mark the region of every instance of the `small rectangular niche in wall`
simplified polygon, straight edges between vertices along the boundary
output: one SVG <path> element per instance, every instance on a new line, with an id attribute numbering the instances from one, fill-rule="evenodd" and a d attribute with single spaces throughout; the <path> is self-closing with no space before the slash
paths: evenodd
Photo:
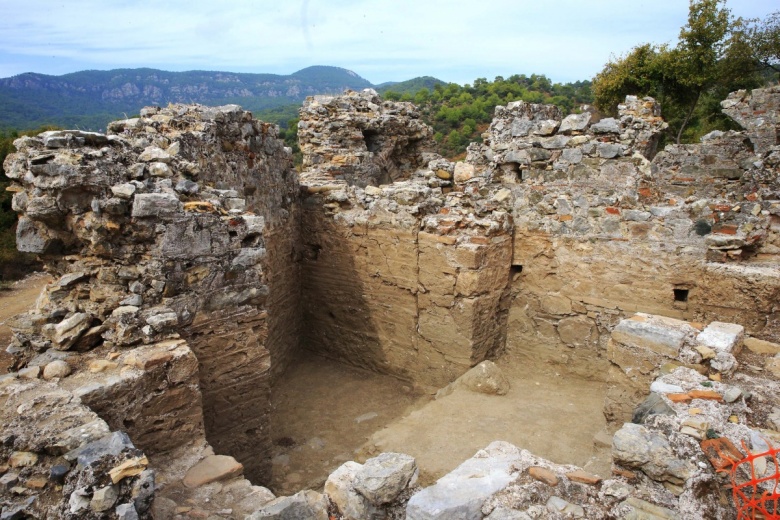
<path id="1" fill-rule="evenodd" d="M 523 265 L 511 265 L 510 270 L 511 274 L 513 275 L 522 273 L 523 269 Z"/>
<path id="2" fill-rule="evenodd" d="M 679 289 L 675 288 L 674 290 L 673 288 L 674 296 L 674 301 L 679 302 L 687 302 L 688 300 L 689 290 L 687 289 Z"/>

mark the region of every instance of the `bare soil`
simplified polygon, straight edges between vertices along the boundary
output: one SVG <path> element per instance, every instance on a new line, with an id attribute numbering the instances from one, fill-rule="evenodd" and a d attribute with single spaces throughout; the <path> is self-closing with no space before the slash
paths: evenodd
<path id="1" fill-rule="evenodd" d="M 51 281 L 51 277 L 45 273 L 34 273 L 21 280 L 17 281 L 0 291 L 0 374 L 5 373 L 12 362 L 12 357 L 4 351 L 10 342 L 12 337 L 10 328 L 6 325 L 7 319 L 24 312 L 32 307 L 44 286 Z"/>
<path id="2" fill-rule="evenodd" d="M 607 478 L 610 470 L 609 445 L 593 443 L 595 435 L 603 438 L 606 425 L 602 412 L 605 384 L 558 373 L 550 366 L 512 365 L 509 359 L 497 362 L 511 383 L 511 389 L 506 396 L 486 395 L 460 389 L 438 400 L 390 377 L 362 371 L 311 355 L 293 364 L 274 390 L 272 424 L 275 439 L 272 490 L 278 494 L 291 494 L 301 489 L 322 487 L 327 475 L 347 460 L 363 461 L 381 452 L 392 451 L 410 454 L 416 458 L 421 472 L 421 484 L 429 485 L 494 440 L 504 440 L 558 463 L 575 464 Z"/>
<path id="3" fill-rule="evenodd" d="M 304 352 L 279 380 L 273 391 L 271 425 L 274 444 L 272 464 L 273 475 L 269 488 L 278 495 L 289 495 L 306 488 L 321 488 L 329 474 L 343 463 L 358 458 L 357 451 L 375 431 L 385 427 L 429 401 L 431 397 L 423 395 L 411 385 L 391 377 L 362 370 Z"/>

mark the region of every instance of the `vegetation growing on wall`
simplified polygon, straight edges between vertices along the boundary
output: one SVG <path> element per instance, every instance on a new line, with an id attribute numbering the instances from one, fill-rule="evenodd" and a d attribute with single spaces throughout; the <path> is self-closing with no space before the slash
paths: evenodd
<path id="1" fill-rule="evenodd" d="M 776 12 L 761 20 L 746 20 L 733 17 L 724 0 L 691 0 L 687 24 L 681 28 L 678 41 L 675 46 L 667 45 L 640 44 L 624 56 L 613 58 L 594 79 L 593 90 L 596 106 L 603 111 L 615 114 L 617 105 L 629 94 L 654 96 L 661 104 L 663 117 L 669 124 L 665 140 L 675 142 L 693 142 L 713 129 L 727 129 L 732 123 L 721 113 L 719 103 L 732 91 L 745 88 L 754 88 L 776 80 L 780 71 L 780 12 Z"/>

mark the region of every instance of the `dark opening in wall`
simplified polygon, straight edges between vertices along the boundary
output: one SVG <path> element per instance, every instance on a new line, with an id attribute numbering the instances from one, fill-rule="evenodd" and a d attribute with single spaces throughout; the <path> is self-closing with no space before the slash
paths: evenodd
<path id="1" fill-rule="evenodd" d="M 510 269 L 511 275 L 523 273 L 522 272 L 523 270 L 523 266 L 521 265 L 511 265 Z"/>
<path id="2" fill-rule="evenodd" d="M 379 133 L 373 130 L 363 130 L 362 132 L 364 141 L 369 152 L 375 153 L 380 150 Z"/>
<path id="3" fill-rule="evenodd" d="M 673 289 L 674 295 L 674 300 L 678 302 L 687 302 L 688 298 L 689 290 L 687 289 Z"/>

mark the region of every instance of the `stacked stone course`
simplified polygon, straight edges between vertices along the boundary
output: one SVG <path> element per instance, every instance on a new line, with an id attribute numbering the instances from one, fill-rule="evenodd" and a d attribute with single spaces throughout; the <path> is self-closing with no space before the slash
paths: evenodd
<path id="1" fill-rule="evenodd" d="M 3 513 L 126 519 L 151 516 L 149 468 L 158 470 L 158 515 L 195 503 L 193 514 L 267 517 L 288 509 L 324 515 L 323 497 L 308 492 L 280 500 L 242 477 L 261 483 L 268 477 L 270 438 L 268 416 L 274 382 L 302 349 L 424 385 L 442 387 L 485 359 L 505 355 L 565 364 L 569 372 L 609 382 L 605 412 L 614 430 L 628 419 L 665 362 L 693 365 L 711 376 L 731 376 L 736 368 L 734 356 L 648 349 L 625 340 L 647 321 L 676 331 L 715 321 L 740 323 L 749 339 L 773 345 L 780 339 L 780 296 L 777 112 L 780 88 L 732 94 L 723 106 L 746 130 L 711 133 L 698 144 L 656 148 L 664 123 L 654 100 L 628 97 L 615 118 L 602 118 L 590 111 L 565 116 L 555 107 L 516 102 L 499 108 L 482 144 L 470 146 L 466 162 L 454 163 L 429 152 L 431 132 L 410 104 L 383 101 L 372 91 L 306 99 L 298 131 L 305 167 L 298 177 L 274 126 L 259 122 L 238 107 L 173 106 L 143 109 L 139 118 L 111 123 L 108 135 L 60 130 L 18 140 L 4 167 L 14 183 L 19 249 L 40 254 L 53 278 L 31 311 L 12 320 L 14 371 L 0 379 L 5 459 L 36 461 L 3 482 Z M 608 514 L 590 506 L 602 495 L 570 485 L 575 469 L 559 467 L 499 444 L 478 457 L 518 463 L 503 476 L 517 487 L 487 492 L 475 515 L 501 518 L 500 507 L 543 482 L 564 482 L 563 497 L 544 491 L 545 503 L 526 507 L 564 513 Z M 362 495 L 354 468 L 343 468 L 338 487 L 348 506 L 385 515 L 402 508 L 415 486 L 407 463 L 404 483 L 388 502 Z M 668 475 L 638 468 L 653 481 L 656 503 L 688 512 L 694 507 L 673 497 L 699 492 L 689 472 Z M 93 464 L 65 464 L 58 457 L 93 441 L 107 442 L 122 430 L 132 439 L 113 452 L 101 444 Z M 611 515 L 645 508 L 645 502 L 610 494 Z M 67 466 L 60 486 L 33 487 L 57 466 Z M 28 403 L 52 403 L 33 413 L 33 429 L 19 420 Z M 69 414 L 78 419 L 51 430 L 45 425 Z M 111 471 L 139 470 L 109 484 Z M 417 497 L 406 511 L 423 511 L 428 506 Z M 665 317 L 625 320 L 638 312 Z M 529 481 L 521 467 L 539 467 Z M 39 424 L 45 435 L 31 435 Z"/>

